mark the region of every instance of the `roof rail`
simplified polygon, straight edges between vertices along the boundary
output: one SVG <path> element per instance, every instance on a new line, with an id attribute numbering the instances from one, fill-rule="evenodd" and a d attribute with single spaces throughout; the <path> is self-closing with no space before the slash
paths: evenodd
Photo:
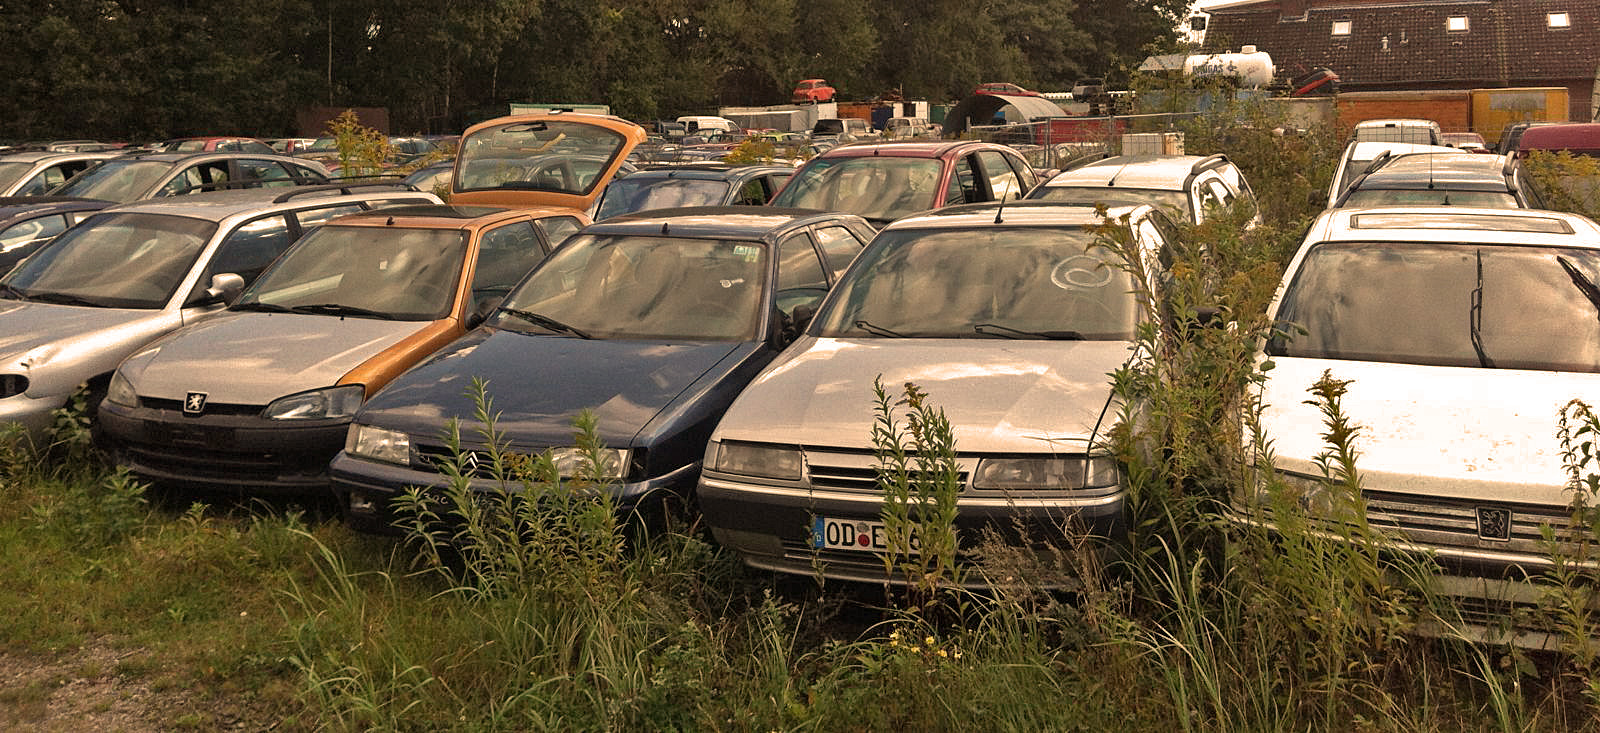
<path id="1" fill-rule="evenodd" d="M 267 183 L 290 182 L 296 186 L 319 185 L 326 183 L 322 179 L 299 176 L 295 177 L 264 179 L 257 178 L 217 181 L 186 187 L 178 190 L 169 195 L 182 195 L 198 192 L 223 190 L 244 189 L 264 187 Z"/>
<path id="2" fill-rule="evenodd" d="M 1229 162 L 1225 154 L 1217 153 L 1205 157 L 1195 162 L 1190 169 L 1190 174 L 1195 175 L 1211 167 Z"/>
<path id="3" fill-rule="evenodd" d="M 354 189 L 379 188 L 417 192 L 417 188 L 402 181 L 379 181 L 377 182 L 298 186 L 273 199 L 272 203 L 284 203 L 296 197 L 313 193 L 337 191 L 340 195 L 351 195 Z"/>
<path id="4" fill-rule="evenodd" d="M 1386 149 L 1382 151 L 1370 161 L 1368 165 L 1363 172 L 1363 175 L 1372 173 L 1387 165 L 1400 156 L 1393 155 L 1392 151 Z"/>
<path id="5" fill-rule="evenodd" d="M 1067 171 L 1087 165 L 1093 162 L 1113 157 L 1109 151 L 1100 151 L 1081 154 L 1070 159 L 1057 169 L 1060 171 Z"/>
<path id="6" fill-rule="evenodd" d="M 1511 175 L 1519 165 L 1519 156 L 1514 152 L 1503 154 L 1504 162 L 1502 168 L 1502 174 L 1507 176 Z"/>

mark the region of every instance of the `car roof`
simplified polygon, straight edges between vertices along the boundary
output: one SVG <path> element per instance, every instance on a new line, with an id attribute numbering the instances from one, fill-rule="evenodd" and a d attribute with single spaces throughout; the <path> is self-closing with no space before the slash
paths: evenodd
<path id="1" fill-rule="evenodd" d="M 0 162 L 23 162 L 34 163 L 51 160 L 92 160 L 112 158 L 123 154 L 115 151 L 66 152 L 52 151 L 34 151 L 32 152 L 23 152 L 0 155 Z"/>
<path id="2" fill-rule="evenodd" d="M 1192 174 L 1211 167 L 1218 167 L 1228 162 L 1225 157 L 1180 155 L 1123 155 L 1103 159 L 1061 172 L 1043 185 L 1050 186 L 1111 186 L 1120 187 L 1185 191 Z M 1196 170 L 1199 163 L 1216 160 Z"/>
<path id="3" fill-rule="evenodd" d="M 220 221 L 236 214 L 273 209 L 293 210 L 332 200 L 355 201 L 404 196 L 427 198 L 432 196 L 396 185 L 391 187 L 331 184 L 325 185 L 199 192 L 185 195 L 135 201 L 109 208 L 103 211 L 123 213 L 154 213 Z"/>
<path id="4" fill-rule="evenodd" d="M 222 151 L 195 151 L 189 152 L 167 151 L 144 151 L 124 154 L 109 160 L 116 161 L 131 160 L 169 162 L 174 163 L 205 159 L 263 159 L 292 162 L 305 165 L 311 162 L 301 158 L 278 154 Z"/>
<path id="5" fill-rule="evenodd" d="M 1571 149 L 1576 150 L 1600 150 L 1600 123 L 1566 123 L 1529 127 L 1523 133 L 1518 144 L 1519 150 L 1530 150 L 1534 149 L 1551 150 Z"/>
<path id="6" fill-rule="evenodd" d="M 1381 141 L 1357 141 L 1349 144 L 1343 157 L 1350 161 L 1369 161 L 1386 151 L 1393 155 L 1425 152 L 1450 153 L 1459 152 L 1454 148 L 1424 144 Z"/>
<path id="7" fill-rule="evenodd" d="M 836 146 L 818 155 L 817 159 L 847 157 L 901 157 L 942 158 L 956 151 L 970 148 L 993 149 L 1005 149 L 1002 145 L 966 140 L 948 141 L 891 142 L 879 143 L 855 143 Z"/>
<path id="8" fill-rule="evenodd" d="M 481 206 L 459 206 L 426 204 L 390 206 L 347 215 L 330 221 L 328 225 L 470 230 L 486 227 L 503 221 L 550 216 L 573 216 L 574 212 L 568 208 L 545 207 L 508 208 Z"/>
<path id="9" fill-rule="evenodd" d="M 1454 207 L 1382 207 L 1378 208 L 1333 209 L 1323 212 L 1313 225 L 1306 241 L 1357 241 L 1430 242 L 1532 245 L 1600 249 L 1600 225 L 1582 216 L 1551 211 Z"/>
<path id="10" fill-rule="evenodd" d="M 1155 211 L 1149 204 L 1107 206 L 1103 216 L 1093 204 L 1027 200 L 1001 205 L 997 202 L 991 202 L 947 207 L 897 220 L 884 227 L 883 232 L 906 229 L 945 228 L 970 228 L 978 226 L 1098 226 L 1127 215 L 1135 219 Z"/>
<path id="11" fill-rule="evenodd" d="M 1389 159 L 1380 167 L 1356 179 L 1352 184 L 1352 189 L 1424 189 L 1437 187 L 1452 190 L 1507 191 L 1510 187 L 1507 182 L 1508 169 L 1506 157 L 1459 152 L 1449 153 L 1417 153 L 1395 156 Z"/>
<path id="12" fill-rule="evenodd" d="M 667 165 L 653 164 L 626 175 L 630 179 L 670 179 L 679 178 L 705 180 L 728 180 L 761 173 L 777 173 L 792 174 L 794 169 L 787 166 L 699 163 L 686 165 Z"/>
<path id="13" fill-rule="evenodd" d="M 620 215 L 589 226 L 582 232 L 593 234 L 621 234 L 666 236 L 692 238 L 726 238 L 759 239 L 791 229 L 817 223 L 855 219 L 867 227 L 865 220 L 853 215 L 807 209 L 764 206 L 719 206 L 715 207 L 692 207 L 652 210 Z"/>
<path id="14" fill-rule="evenodd" d="M 102 209 L 114 204 L 106 200 L 68 197 L 30 196 L 28 197 L 0 197 L 0 222 L 16 219 L 31 218 L 56 213 L 79 211 L 92 211 Z"/>

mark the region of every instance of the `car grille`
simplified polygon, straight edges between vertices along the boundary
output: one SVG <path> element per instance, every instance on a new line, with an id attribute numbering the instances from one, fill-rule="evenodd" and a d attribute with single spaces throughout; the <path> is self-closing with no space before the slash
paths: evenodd
<path id="1" fill-rule="evenodd" d="M 878 460 L 871 450 L 850 450 L 805 448 L 803 451 L 812 488 L 867 493 L 881 493 L 877 472 Z M 956 478 L 963 487 L 967 484 L 968 471 L 966 466 L 962 466 Z"/>
<path id="2" fill-rule="evenodd" d="M 128 458 L 137 466 L 146 471 L 183 477 L 187 479 L 251 482 L 271 481 L 276 477 L 287 474 L 310 476 L 322 475 L 339 447 L 313 453 L 284 453 L 256 451 L 240 445 L 232 428 L 154 423 L 149 425 L 146 433 L 149 443 L 133 443 L 124 447 Z"/>
<path id="3" fill-rule="evenodd" d="M 250 416 L 259 415 L 266 408 L 262 405 L 249 405 L 218 403 L 207 403 L 202 413 L 207 416 L 221 415 L 238 416 Z M 178 413 L 183 413 L 184 400 L 142 397 L 139 400 L 141 407 Z"/>
<path id="4" fill-rule="evenodd" d="M 412 462 L 412 467 L 421 470 L 426 470 L 444 474 L 456 460 L 453 452 L 448 446 L 423 444 L 415 444 L 416 455 Z M 464 475 L 476 478 L 494 479 L 493 457 L 490 451 L 484 450 L 461 448 L 460 455 Z M 502 451 L 502 462 L 510 454 Z"/>
<path id="5" fill-rule="evenodd" d="M 1540 505 L 1437 500 L 1411 495 L 1380 492 L 1365 492 L 1368 522 L 1375 527 L 1398 530 L 1410 541 L 1426 545 L 1475 548 L 1509 552 L 1543 554 L 1540 526 L 1549 524 L 1558 539 L 1568 535 L 1571 517 L 1567 509 Z M 1479 508 L 1508 511 L 1511 517 L 1506 539 L 1491 539 L 1479 534 Z"/>

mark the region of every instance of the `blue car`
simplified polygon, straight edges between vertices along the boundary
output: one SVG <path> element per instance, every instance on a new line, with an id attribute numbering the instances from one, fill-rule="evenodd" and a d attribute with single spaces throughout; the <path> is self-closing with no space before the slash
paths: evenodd
<path id="1" fill-rule="evenodd" d="M 661 498 L 690 495 L 697 482 L 707 439 L 732 400 L 800 332 L 814 307 L 872 235 L 867 221 L 853 215 L 762 207 L 719 207 L 662 210 L 613 218 L 576 233 L 509 294 L 485 324 L 400 377 L 365 403 L 356 415 L 344 449 L 331 463 L 330 474 L 352 526 L 368 532 L 396 533 L 390 501 L 411 486 L 440 490 L 451 483 L 440 467 L 452 457 L 444 434 L 450 417 L 460 418 L 461 447 L 475 461 L 487 447 L 468 388 L 477 377 L 487 381 L 501 431 L 515 453 L 553 452 L 564 475 L 579 463 L 571 421 L 582 409 L 592 411 L 607 451 L 601 466 L 612 475 L 618 509 L 627 513 Z M 471 487 L 484 493 L 515 489 L 493 478 L 484 459 Z"/>

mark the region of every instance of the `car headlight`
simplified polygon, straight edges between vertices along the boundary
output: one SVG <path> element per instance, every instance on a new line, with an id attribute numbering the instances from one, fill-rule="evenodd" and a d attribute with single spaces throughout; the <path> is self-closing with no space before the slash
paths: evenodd
<path id="1" fill-rule="evenodd" d="M 131 383 L 119 369 L 112 377 L 109 383 L 105 400 L 112 404 L 127 407 L 137 407 L 139 402 L 137 394 Z"/>
<path id="2" fill-rule="evenodd" d="M 576 476 L 588 461 L 588 454 L 582 449 L 575 447 L 551 448 L 552 459 L 559 476 L 567 480 Z M 603 479 L 619 480 L 623 477 L 630 451 L 623 449 L 611 449 L 603 448 L 598 450 L 596 470 L 594 474 Z"/>
<path id="3" fill-rule="evenodd" d="M 348 432 L 344 450 L 351 456 L 401 465 L 409 465 L 410 453 L 409 436 L 405 433 L 363 424 L 352 424 Z"/>
<path id="4" fill-rule="evenodd" d="M 712 470 L 725 473 L 789 480 L 800 480 L 802 473 L 802 457 L 797 447 L 790 446 L 735 442 L 713 442 L 708 445 L 707 462 Z"/>
<path id="5" fill-rule="evenodd" d="M 1119 471 L 1114 459 L 1108 456 L 1070 456 L 1065 457 L 1011 458 L 986 458 L 979 461 L 972 482 L 974 489 L 1003 490 L 1049 490 L 1114 487 L 1119 481 Z"/>
<path id="6" fill-rule="evenodd" d="M 263 412 L 265 418 L 278 420 L 351 418 L 364 402 L 365 387 L 359 383 L 309 391 L 281 398 L 269 404 Z"/>

